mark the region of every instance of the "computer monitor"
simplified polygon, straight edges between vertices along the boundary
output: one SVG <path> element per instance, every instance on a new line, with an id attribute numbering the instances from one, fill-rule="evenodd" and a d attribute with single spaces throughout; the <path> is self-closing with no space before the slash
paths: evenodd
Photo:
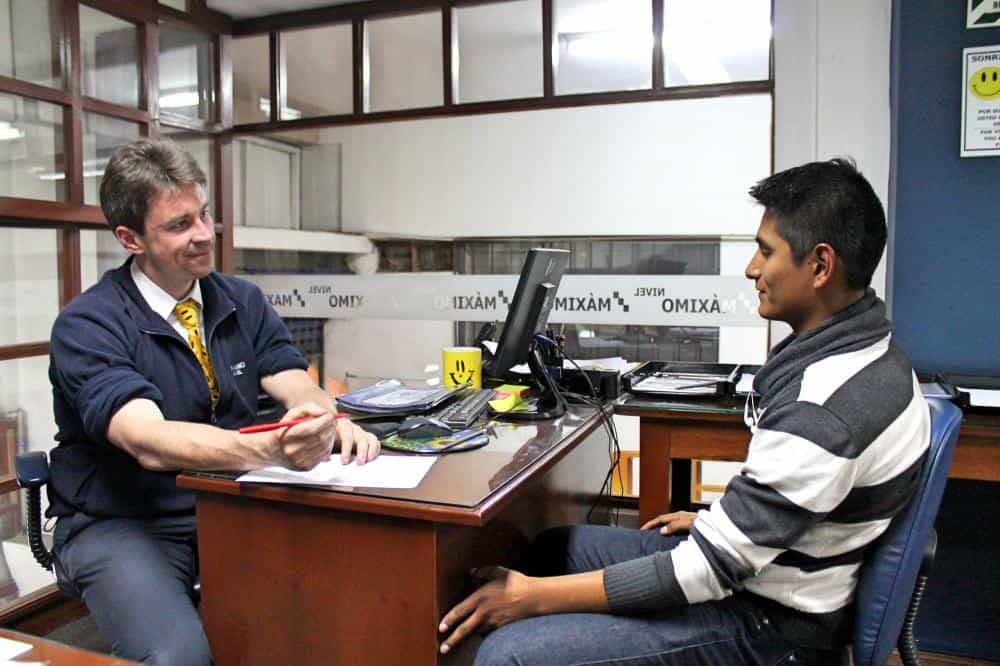
<path id="1" fill-rule="evenodd" d="M 532 248 L 527 255 L 507 315 L 495 354 L 484 365 L 484 375 L 500 379 L 515 365 L 527 362 L 533 377 L 542 389 L 534 410 L 509 414 L 512 418 L 529 419 L 555 418 L 565 412 L 565 402 L 553 382 L 535 342 L 535 335 L 544 333 L 549 315 L 555 303 L 556 295 L 561 278 L 569 263 L 569 251 L 560 249 Z"/>

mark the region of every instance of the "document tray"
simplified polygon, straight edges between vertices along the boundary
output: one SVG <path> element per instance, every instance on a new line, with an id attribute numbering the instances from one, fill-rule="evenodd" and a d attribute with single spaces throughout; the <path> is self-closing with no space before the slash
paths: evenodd
<path id="1" fill-rule="evenodd" d="M 740 366 L 735 364 L 691 363 L 670 361 L 647 361 L 622 376 L 622 387 L 624 391 L 634 395 L 668 397 L 699 397 L 714 398 L 732 395 L 740 372 Z"/>

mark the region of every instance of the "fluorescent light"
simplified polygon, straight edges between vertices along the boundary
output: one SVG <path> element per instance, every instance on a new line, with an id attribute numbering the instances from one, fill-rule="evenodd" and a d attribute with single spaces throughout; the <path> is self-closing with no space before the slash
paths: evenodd
<path id="1" fill-rule="evenodd" d="M 21 139 L 25 136 L 24 131 L 18 128 L 13 126 L 8 122 L 4 121 L 0 121 L 0 141 Z"/>
<path id="2" fill-rule="evenodd" d="M 104 172 L 109 159 L 105 158 L 84 161 L 83 178 L 102 176 Z M 44 181 L 50 181 L 63 180 L 67 177 L 64 172 L 44 172 L 44 168 L 36 166 L 28 169 L 29 173 L 35 174 L 37 178 Z"/>
<path id="3" fill-rule="evenodd" d="M 166 108 L 184 108 L 198 105 L 200 100 L 198 93 L 193 91 L 186 91 L 162 95 L 159 99 L 159 105 L 161 109 Z"/>

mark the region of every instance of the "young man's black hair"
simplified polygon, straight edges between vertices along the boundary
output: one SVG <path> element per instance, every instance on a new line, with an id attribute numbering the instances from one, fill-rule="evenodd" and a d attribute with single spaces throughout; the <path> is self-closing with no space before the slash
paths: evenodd
<path id="1" fill-rule="evenodd" d="M 844 262 L 848 288 L 863 289 L 868 286 L 886 244 L 887 232 L 884 211 L 872 187 L 850 159 L 837 158 L 827 161 L 810 163 L 783 171 L 760 181 L 749 190 L 750 195 L 766 208 L 766 213 L 774 215 L 778 231 L 791 247 L 795 262 L 801 262 L 818 243 L 829 243 Z"/>

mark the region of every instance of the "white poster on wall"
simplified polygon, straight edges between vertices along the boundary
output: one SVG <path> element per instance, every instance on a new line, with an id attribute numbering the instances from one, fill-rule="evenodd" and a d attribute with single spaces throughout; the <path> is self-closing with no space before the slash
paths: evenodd
<path id="1" fill-rule="evenodd" d="M 961 156 L 966 157 L 1000 155 L 1000 46 L 970 47 L 963 50 L 963 74 Z"/>
<path id="2" fill-rule="evenodd" d="M 504 321 L 519 277 L 513 275 L 456 275 L 386 274 L 370 276 L 338 275 L 290 275 L 244 275 L 258 285 L 281 316 L 336 319 L 389 319 L 412 320 Z M 568 275 L 563 277 L 548 321 L 557 323 L 619 324 L 669 326 L 763 326 L 765 322 L 757 315 L 758 299 L 753 283 L 740 276 Z"/>

